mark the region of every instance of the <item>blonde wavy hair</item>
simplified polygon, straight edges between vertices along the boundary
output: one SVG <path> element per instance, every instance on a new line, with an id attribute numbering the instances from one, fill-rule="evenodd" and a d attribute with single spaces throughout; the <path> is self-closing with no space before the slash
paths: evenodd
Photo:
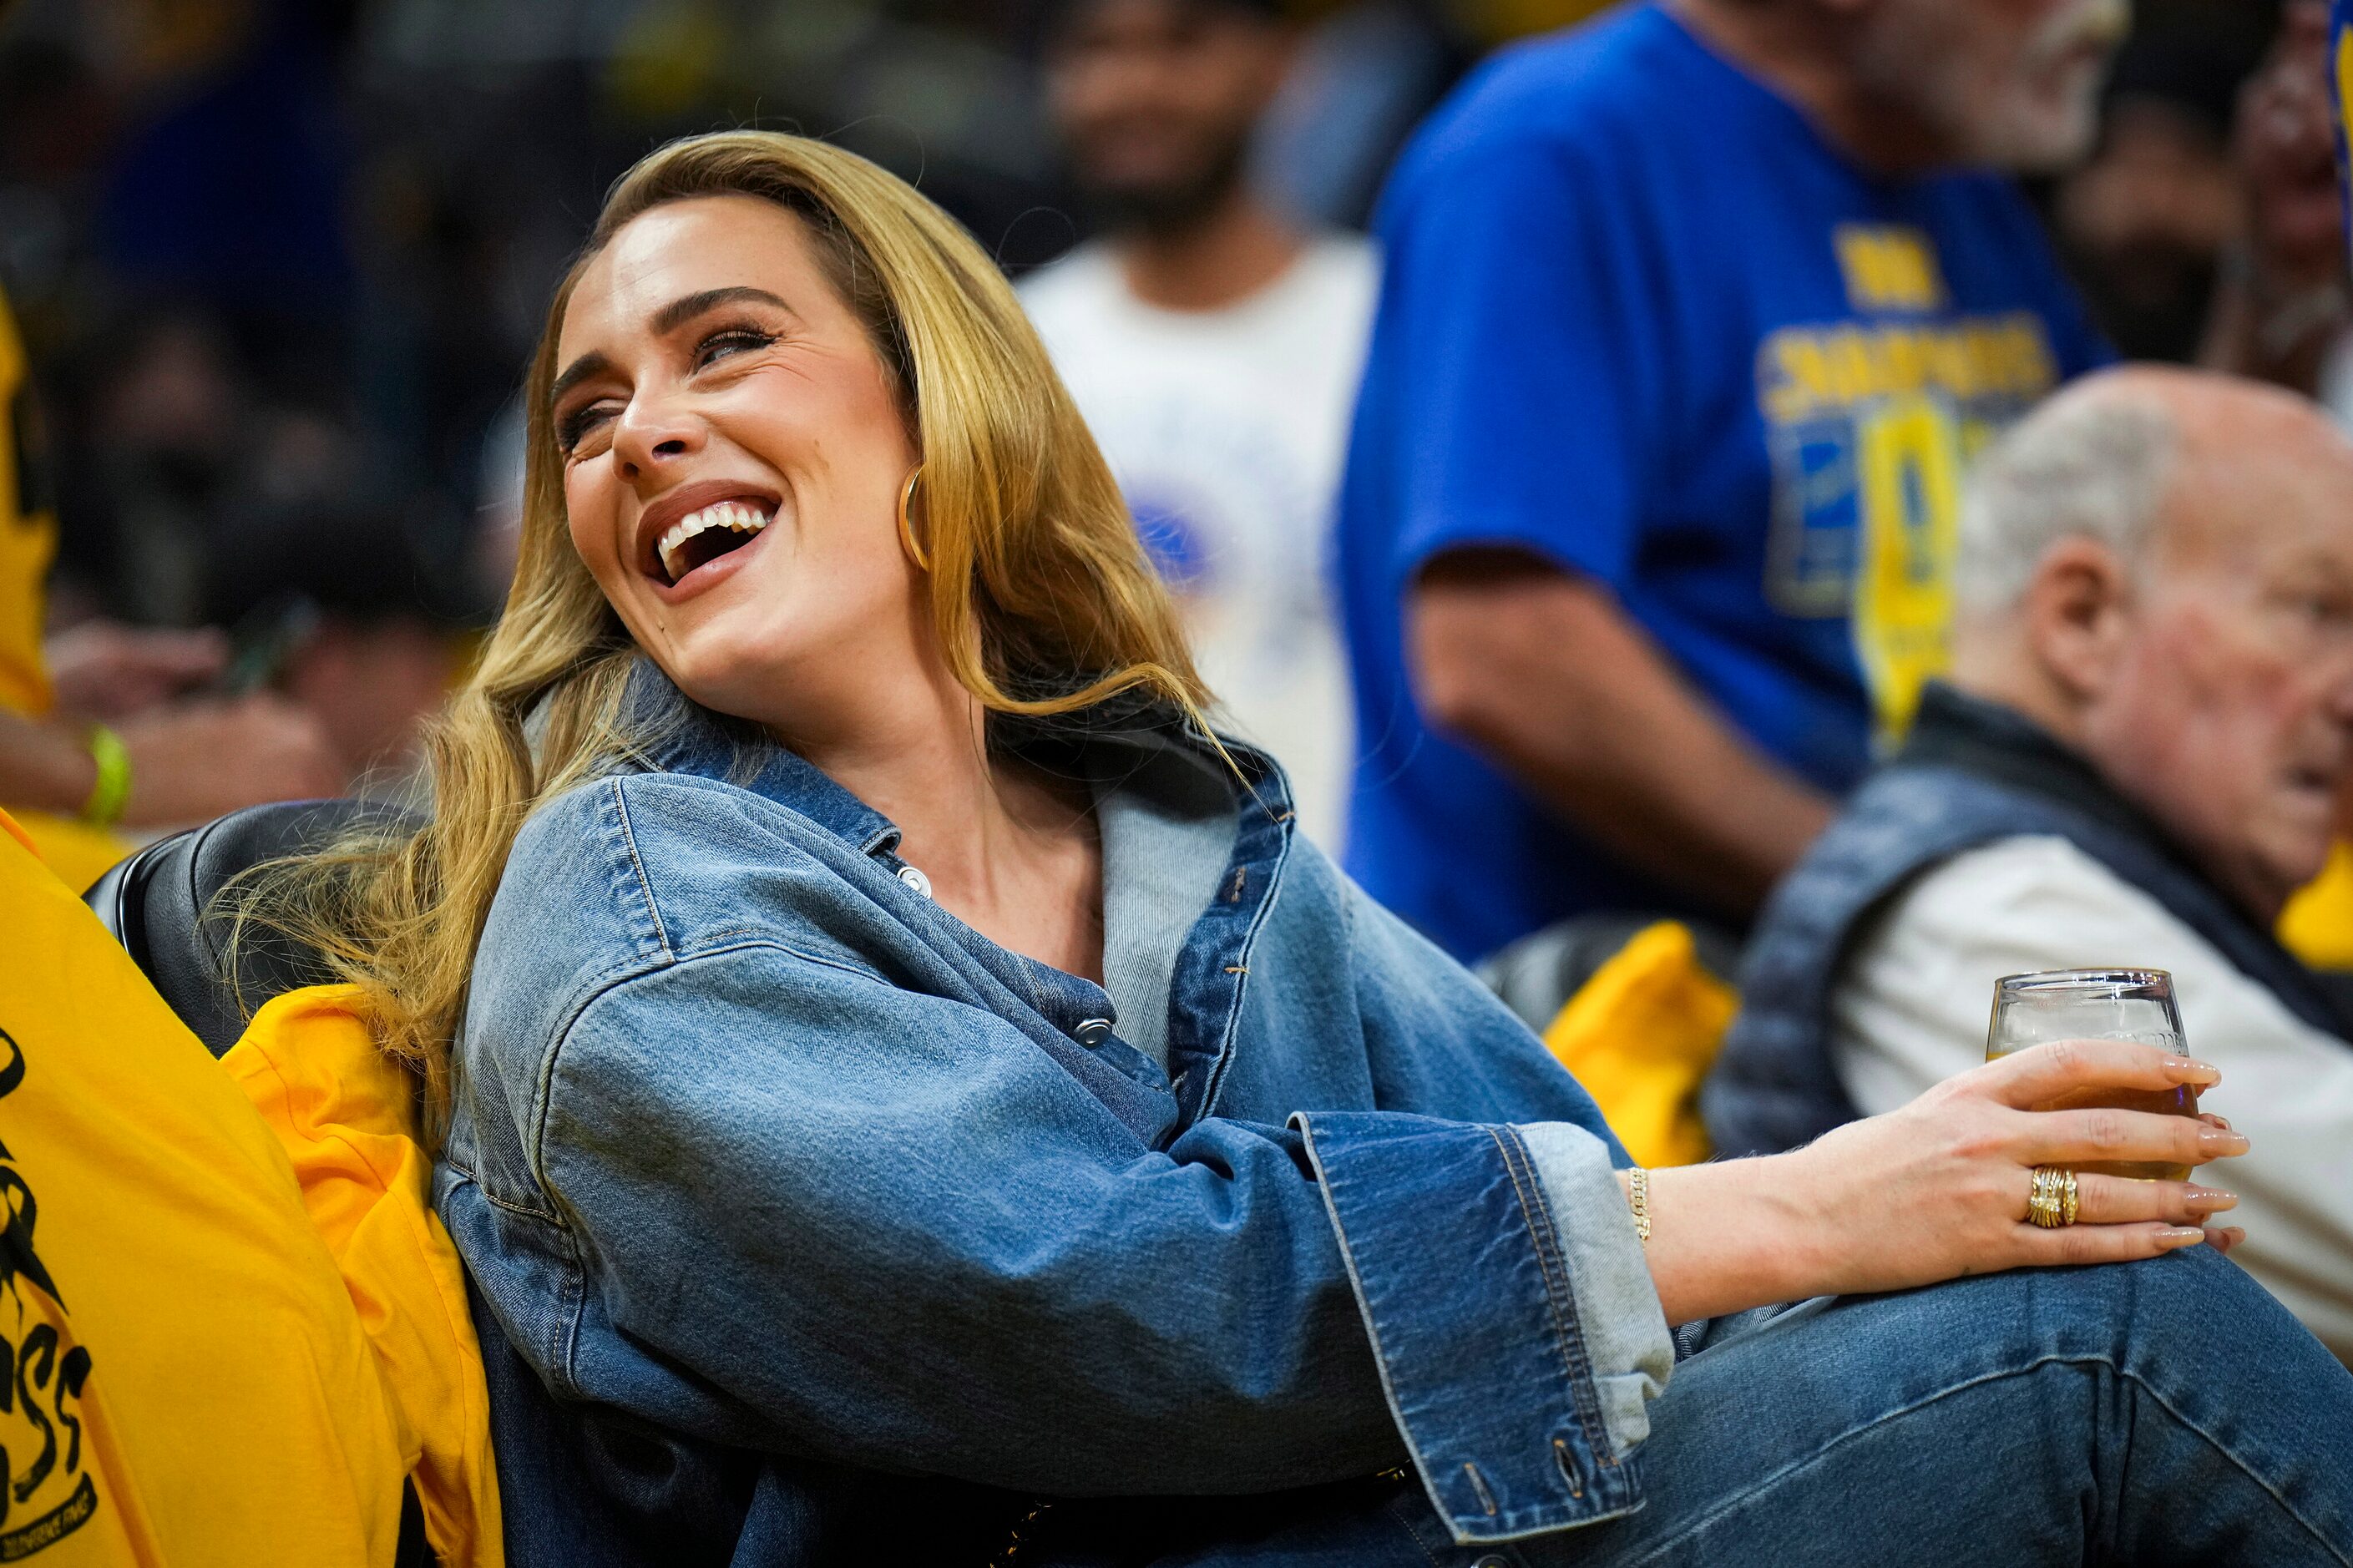
<path id="1" fill-rule="evenodd" d="M 542 802 L 644 750 L 619 700 L 637 650 L 569 541 L 561 456 L 548 406 L 566 303 L 584 268 L 626 224 L 654 206 L 723 194 L 770 200 L 797 216 L 828 279 L 859 316 L 889 372 L 920 458 L 931 615 L 953 676 L 989 713 L 1052 718 L 1132 692 L 1199 718 L 1209 699 L 1195 670 L 1169 598 L 1148 561 L 1109 469 L 1001 272 L 961 226 L 908 184 L 864 159 L 811 138 L 740 131 L 680 140 L 648 155 L 613 186 L 584 250 L 555 291 L 527 381 L 528 450 L 518 568 L 501 616 L 478 664 L 428 733 L 434 816 L 414 837 L 347 840 L 323 854 L 269 865 L 231 888 L 224 904 L 238 936 L 251 924 L 319 952 L 334 975 L 364 990 L 381 1043 L 421 1075 L 432 1125 L 446 1113 L 449 1058 L 480 932 L 519 828 Z"/>

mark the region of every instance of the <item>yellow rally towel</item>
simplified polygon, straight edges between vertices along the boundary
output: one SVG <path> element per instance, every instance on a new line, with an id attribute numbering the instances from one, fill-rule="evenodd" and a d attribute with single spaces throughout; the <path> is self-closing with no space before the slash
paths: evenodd
<path id="1" fill-rule="evenodd" d="M 2353 970 L 2353 846 L 2340 840 L 2335 846 L 2321 875 L 2294 896 L 2283 913 L 2276 931 L 2281 942 L 2309 967 L 2326 970 Z"/>
<path id="2" fill-rule="evenodd" d="M 343 1280 L 309 1217 L 279 1142 L 74 893 L 37 862 L 21 828 L 0 812 L 0 1363 L 14 1367 L 0 1424 L 7 1485 L 0 1490 L 0 1562 L 29 1561 L 37 1568 L 270 1563 L 383 1568 L 394 1559 L 403 1472 L 396 1417 Z"/>
<path id="3" fill-rule="evenodd" d="M 1594 1097 L 1610 1124 L 1637 1163 L 1652 1167 L 1694 1163 L 1708 1159 L 1713 1148 L 1697 1110 L 1700 1089 L 1738 1005 L 1736 992 L 1700 963 L 1689 930 L 1679 922 L 1662 921 L 1641 931 L 1570 998 L 1543 1034 L 1545 1044 Z"/>
<path id="4" fill-rule="evenodd" d="M 430 1204 L 430 1159 L 420 1143 L 413 1079 L 377 1048 L 365 1022 L 364 1001 L 354 986 L 320 986 L 287 993 L 264 1005 L 222 1062 L 290 1157 L 310 1216 L 339 1265 L 404 1429 L 404 1440 L 431 1545 L 444 1568 L 497 1568 L 503 1561 L 499 1500 L 490 1442 L 487 1390 L 458 1254 Z"/>

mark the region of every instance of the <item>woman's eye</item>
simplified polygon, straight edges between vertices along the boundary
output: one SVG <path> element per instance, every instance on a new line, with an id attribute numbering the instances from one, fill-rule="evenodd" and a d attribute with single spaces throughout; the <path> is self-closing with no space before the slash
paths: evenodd
<path id="1" fill-rule="evenodd" d="M 597 402 L 562 415 L 557 423 L 557 437 L 560 449 L 568 456 L 574 454 L 585 439 L 609 420 L 612 412 L 607 405 Z"/>
<path id="2" fill-rule="evenodd" d="M 732 328 L 712 333 L 699 343 L 694 353 L 694 368 L 701 369 L 716 361 L 744 352 L 753 352 L 768 347 L 776 341 L 774 334 L 748 328 Z"/>

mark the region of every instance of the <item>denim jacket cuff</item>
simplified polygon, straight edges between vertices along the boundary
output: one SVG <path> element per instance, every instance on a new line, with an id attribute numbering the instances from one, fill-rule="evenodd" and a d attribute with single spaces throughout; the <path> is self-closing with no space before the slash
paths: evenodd
<path id="1" fill-rule="evenodd" d="M 1556 1221 L 1608 1433 L 1617 1452 L 1626 1453 L 1649 1436 L 1648 1402 L 1662 1394 L 1675 1361 L 1675 1346 L 1608 1148 L 1585 1130 L 1568 1123 L 1546 1122 L 1518 1127 Z"/>
<path id="2" fill-rule="evenodd" d="M 1611 1417 L 1623 1426 L 1629 1375 L 1663 1384 L 1672 1353 L 1655 1294 L 1633 1288 L 1604 1232 L 1632 1233 L 1601 1142 L 1569 1126 L 1479 1126 L 1397 1112 L 1301 1112 L 1292 1121 L 1303 1133 L 1372 1344 L 1388 1405 L 1435 1509 L 1465 1545 L 1546 1533 L 1630 1512 L 1642 1500 L 1639 1477 Z M 1591 1142 L 1608 1198 L 1578 1158 L 1559 1155 L 1573 1137 Z M 1561 1175 L 1556 1190 L 1530 1144 L 1533 1131 Z"/>

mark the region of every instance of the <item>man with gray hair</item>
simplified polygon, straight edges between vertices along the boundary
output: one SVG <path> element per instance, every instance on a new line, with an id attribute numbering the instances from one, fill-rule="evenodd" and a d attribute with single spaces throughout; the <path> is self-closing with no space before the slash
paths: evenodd
<path id="1" fill-rule="evenodd" d="M 2353 1352 L 2353 1016 L 2270 935 L 2285 899 L 2324 864 L 2338 795 L 2353 771 L 2353 445 L 2304 399 L 2222 375 L 2144 367 L 2091 376 L 2050 401 L 1991 448 L 1974 477 L 1961 519 L 1954 663 L 1949 680 L 1930 685 L 1906 747 L 1860 790 L 1767 904 L 1743 976 L 1744 1004 L 1704 1099 L 1711 1131 L 1725 1154 L 1790 1148 L 1848 1119 L 1888 1110 L 1982 1059 L 1994 980 L 2019 972 L 2127 964 L 2171 970 L 2190 1050 L 2226 1071 L 2218 1103 L 2259 1151 L 2221 1171 L 2249 1238 L 2234 1254 L 2347 1361 Z"/>

